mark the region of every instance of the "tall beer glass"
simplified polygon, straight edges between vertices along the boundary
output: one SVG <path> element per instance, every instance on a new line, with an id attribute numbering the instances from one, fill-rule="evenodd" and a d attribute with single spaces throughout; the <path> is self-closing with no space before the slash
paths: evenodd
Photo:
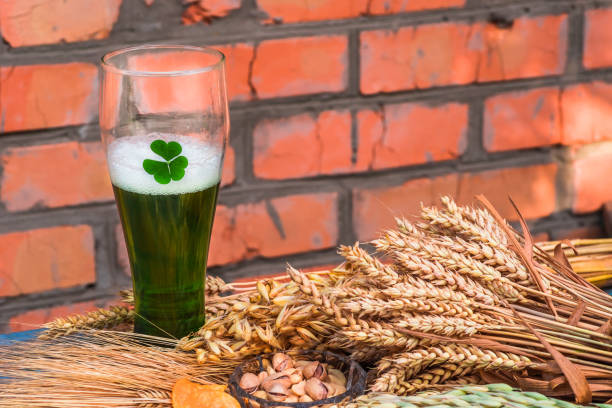
<path id="1" fill-rule="evenodd" d="M 100 121 L 102 139 L 105 146 L 109 171 L 126 241 L 132 274 L 136 315 L 135 331 L 140 333 L 179 338 L 197 329 L 205 322 L 205 272 L 225 146 L 229 128 L 223 54 L 216 50 L 190 46 L 148 45 L 111 52 L 102 58 Z"/>

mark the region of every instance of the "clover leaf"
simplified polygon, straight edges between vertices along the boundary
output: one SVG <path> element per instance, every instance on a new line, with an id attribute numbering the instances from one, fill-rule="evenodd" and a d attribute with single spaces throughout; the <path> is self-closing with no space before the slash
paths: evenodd
<path id="1" fill-rule="evenodd" d="M 160 184 L 168 184 L 171 180 L 178 181 L 184 177 L 186 169 L 188 165 L 188 159 L 184 156 L 179 156 L 182 151 L 181 145 L 177 142 L 172 141 L 167 143 L 163 140 L 158 139 L 152 142 L 150 146 L 152 151 L 164 159 L 164 161 L 160 161 L 148 159 L 143 160 L 143 169 L 149 174 L 153 175 L 155 180 Z"/>

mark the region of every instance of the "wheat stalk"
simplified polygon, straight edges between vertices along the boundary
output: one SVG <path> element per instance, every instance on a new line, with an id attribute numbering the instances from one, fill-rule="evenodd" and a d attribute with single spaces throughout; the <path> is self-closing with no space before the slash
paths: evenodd
<path id="1" fill-rule="evenodd" d="M 67 335 L 79 330 L 90 329 L 108 329 L 113 328 L 123 323 L 129 323 L 133 322 L 134 316 L 133 310 L 127 307 L 121 306 L 113 306 L 108 309 L 99 309 L 83 315 L 75 315 L 67 317 L 61 317 L 51 322 L 44 325 L 47 330 L 42 333 L 39 337 L 42 339 L 50 339 L 60 336 Z"/>
<path id="2" fill-rule="evenodd" d="M 26 342 L 0 345 L 0 371 L 5 378 L 0 389 L 0 407 L 26 406 L 31 407 L 98 407 L 159 406 L 170 407 L 170 393 L 175 382 L 180 378 L 188 378 L 195 382 L 214 383 L 225 383 L 236 365 L 226 362 L 209 362 L 205 365 L 197 364 L 192 355 L 175 349 L 176 341 L 149 336 L 100 330 L 78 331 L 78 335 L 47 340 L 38 339 Z"/>
<path id="3" fill-rule="evenodd" d="M 431 240 L 425 242 L 415 238 L 403 236 L 394 231 L 386 231 L 381 238 L 373 242 L 377 249 L 383 251 L 404 252 L 406 251 L 425 259 L 438 262 L 446 268 L 452 270 L 481 282 L 495 293 L 503 297 L 512 303 L 517 302 L 527 302 L 525 296 L 519 292 L 509 280 L 501 275 L 497 270 L 481 262 L 475 260 L 463 254 L 448 249 L 441 245 L 437 241 Z"/>

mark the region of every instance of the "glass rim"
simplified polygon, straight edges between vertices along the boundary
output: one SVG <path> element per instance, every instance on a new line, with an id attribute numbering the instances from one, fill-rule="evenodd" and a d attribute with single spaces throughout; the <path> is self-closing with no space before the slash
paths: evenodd
<path id="1" fill-rule="evenodd" d="M 149 44 L 143 45 L 128 47 L 109 52 L 105 54 L 101 57 L 101 64 L 103 69 L 124 75 L 137 76 L 182 76 L 198 74 L 212 71 L 223 65 L 226 57 L 222 52 L 215 48 L 198 46 L 170 44 Z M 110 59 L 116 56 L 133 52 L 149 49 L 189 50 L 216 56 L 218 59 L 214 63 L 205 65 L 199 68 L 186 70 L 158 71 L 136 70 L 120 68 L 110 62 Z"/>

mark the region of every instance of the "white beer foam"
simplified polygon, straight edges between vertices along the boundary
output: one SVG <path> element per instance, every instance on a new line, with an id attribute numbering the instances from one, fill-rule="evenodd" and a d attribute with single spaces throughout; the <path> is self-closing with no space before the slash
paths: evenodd
<path id="1" fill-rule="evenodd" d="M 118 138 L 109 145 L 107 156 L 109 171 L 112 183 L 117 187 L 129 191 L 142 194 L 158 195 L 181 194 L 200 191 L 215 185 L 220 181 L 222 150 L 195 138 L 170 134 L 153 133 L 145 136 L 131 136 Z M 152 151 L 150 147 L 151 143 L 159 138 L 167 142 L 174 141 L 179 143 L 182 147 L 181 155 L 186 156 L 188 163 L 184 177 L 178 181 L 171 180 L 169 184 L 160 184 L 149 174 L 145 171 L 142 164 L 145 159 L 163 161 L 163 159 Z"/>

